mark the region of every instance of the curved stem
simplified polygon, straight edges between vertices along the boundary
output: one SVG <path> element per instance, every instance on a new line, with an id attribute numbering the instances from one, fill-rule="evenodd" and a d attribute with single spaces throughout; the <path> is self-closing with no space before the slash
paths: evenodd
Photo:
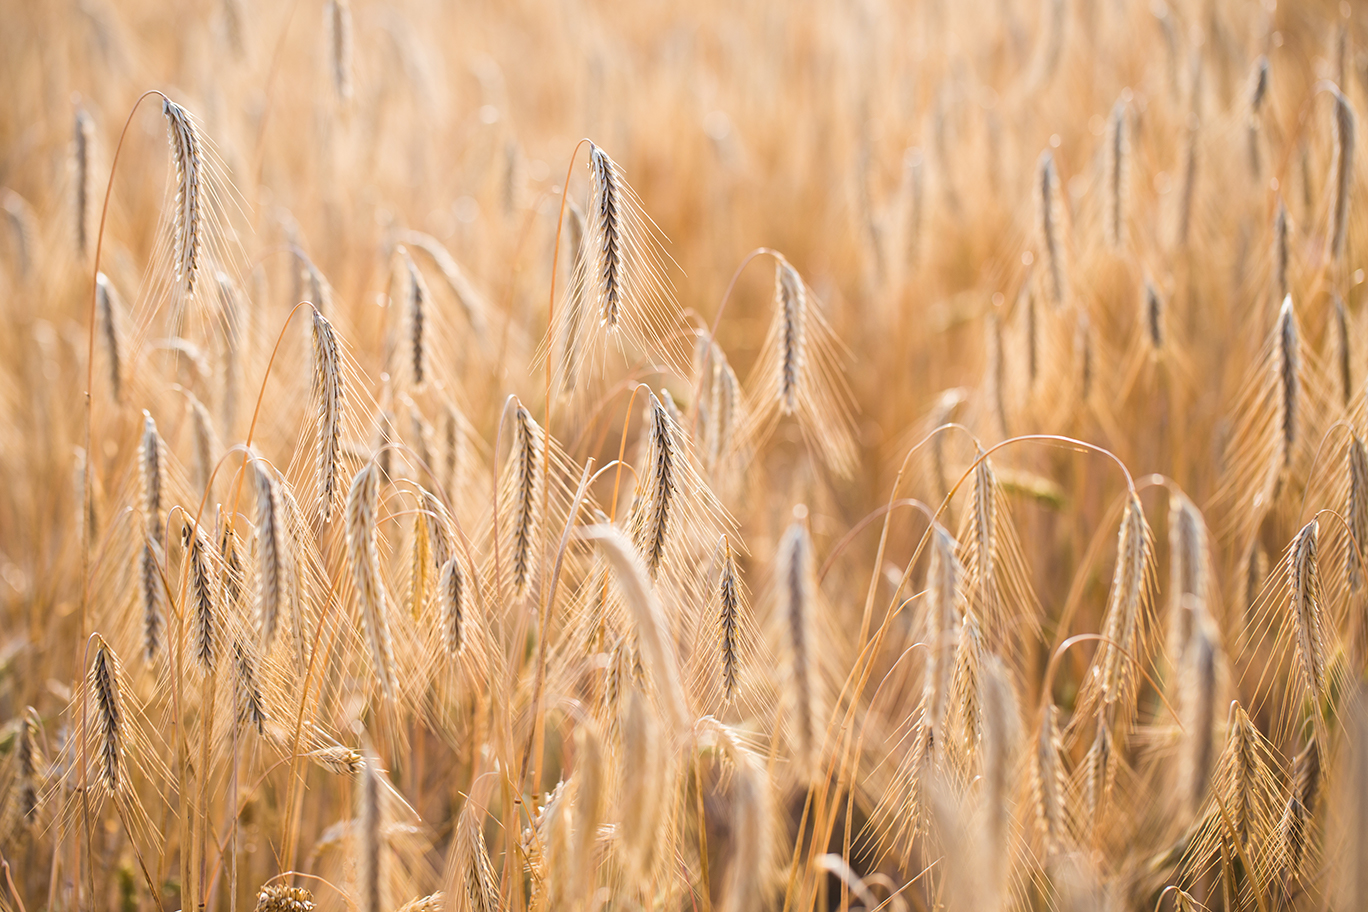
<path id="1" fill-rule="evenodd" d="M 120 134 L 112 161 L 97 232 L 91 287 L 85 399 L 85 459 L 82 488 L 82 579 L 78 618 L 78 642 L 86 639 L 90 586 L 90 548 L 94 530 L 90 520 L 92 500 L 92 447 L 93 427 L 92 402 L 94 343 L 98 305 L 98 282 L 103 240 L 114 178 L 123 144 L 133 117 L 142 101 L 150 95 L 166 96 L 158 90 L 147 90 L 137 98 L 130 110 Z M 84 788 L 82 794 L 82 815 L 89 855 L 91 841 L 88 800 Z M 80 838 L 74 840 L 73 878 L 80 880 Z M 89 888 L 92 900 L 94 896 L 94 877 L 92 868 L 89 873 Z M 82 780 L 87 772 L 84 746 L 82 752 Z M 84 676 L 84 659 L 79 671 Z M 84 730 L 84 703 L 83 699 L 83 726 Z"/>

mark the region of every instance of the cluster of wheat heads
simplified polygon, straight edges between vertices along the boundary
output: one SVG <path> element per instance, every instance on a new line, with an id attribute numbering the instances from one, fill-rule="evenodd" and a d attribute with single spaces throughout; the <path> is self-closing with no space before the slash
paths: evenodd
<path id="1" fill-rule="evenodd" d="M 7 4 L 0 133 L 0 717 L 0 908 L 418 912 L 633 909 L 1356 909 L 1368 905 L 1368 374 L 1364 362 L 1361 114 L 1368 110 L 1368 29 L 1350 4 L 999 2 L 556 7 L 557 16 L 496 5 L 223 2 L 174 35 L 151 4 L 86 5 L 69 21 L 44 4 Z"/>

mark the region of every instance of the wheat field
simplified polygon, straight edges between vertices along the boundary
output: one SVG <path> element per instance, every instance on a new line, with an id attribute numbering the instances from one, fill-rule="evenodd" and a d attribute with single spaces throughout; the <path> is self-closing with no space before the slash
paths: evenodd
<path id="1" fill-rule="evenodd" d="M 735 3 L 436 0 L 8 0 L 0 5 L 0 904 L 2 912 L 410 912 L 1168 910 L 1368 909 L 1368 317 L 1368 158 L 1357 146 L 1368 104 L 1368 6 L 1315 0 L 757 0 Z"/>

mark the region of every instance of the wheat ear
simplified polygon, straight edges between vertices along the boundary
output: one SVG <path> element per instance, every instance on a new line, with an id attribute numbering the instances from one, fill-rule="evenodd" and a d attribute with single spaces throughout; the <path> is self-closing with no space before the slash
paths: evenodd
<path id="1" fill-rule="evenodd" d="M 1337 263 L 1345 258 L 1351 193 L 1353 184 L 1353 166 L 1355 139 L 1355 117 L 1347 99 L 1340 90 L 1335 89 L 1335 153 L 1332 168 L 1332 197 L 1330 209 L 1331 217 L 1329 237 L 1331 254 Z"/>
<path id="2" fill-rule="evenodd" d="M 89 686 L 95 705 L 99 763 L 98 779 L 107 795 L 118 795 L 125 785 L 124 750 L 125 733 L 118 678 L 118 662 L 112 650 L 102 637 L 97 637 L 96 652 L 88 677 Z"/>
<path id="3" fill-rule="evenodd" d="M 370 648 L 376 676 L 386 700 L 393 702 L 396 695 L 393 648 L 387 614 L 377 537 L 379 468 L 372 462 L 363 467 L 353 479 L 346 502 L 346 532 L 348 556 L 367 640 Z"/>
<path id="4" fill-rule="evenodd" d="M 192 117 L 182 106 L 163 98 L 163 112 L 168 124 L 168 135 L 176 177 L 177 187 L 173 233 L 175 277 L 186 298 L 193 296 L 200 266 L 205 217 L 203 184 L 205 166 L 200 135 Z"/>
<path id="5" fill-rule="evenodd" d="M 519 403 L 516 408 L 514 423 L 514 437 L 510 459 L 513 482 L 513 516 L 512 531 L 513 548 L 512 561 L 515 598 L 522 598 L 526 593 L 532 578 L 534 558 L 533 549 L 540 525 L 543 487 L 546 483 L 543 459 L 546 444 L 545 434 L 526 408 Z"/>
<path id="6" fill-rule="evenodd" d="M 337 493 L 338 464 L 341 446 L 342 418 L 345 401 L 345 386 L 338 343 L 331 323 L 315 309 L 312 322 L 314 407 L 318 424 L 318 437 L 316 461 L 317 484 L 321 518 L 325 523 L 330 520 Z"/>
<path id="7" fill-rule="evenodd" d="M 259 458 L 252 458 L 257 498 L 258 598 L 257 602 L 259 629 L 264 649 L 269 650 L 278 622 L 286 579 L 286 533 L 278 483 L 267 463 Z"/>

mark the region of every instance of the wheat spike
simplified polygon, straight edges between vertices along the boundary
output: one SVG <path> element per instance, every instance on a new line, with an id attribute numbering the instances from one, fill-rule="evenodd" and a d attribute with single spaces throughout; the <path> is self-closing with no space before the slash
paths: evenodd
<path id="1" fill-rule="evenodd" d="M 287 546 L 279 485 L 267 463 L 258 457 L 252 459 L 257 497 L 258 596 L 257 601 L 258 622 L 263 648 L 269 650 L 276 631 L 286 583 Z"/>
<path id="2" fill-rule="evenodd" d="M 737 696 L 740 659 L 738 639 L 740 615 L 740 590 L 735 559 L 728 538 L 724 535 L 719 544 L 723 557 L 718 581 L 719 603 L 719 614 L 718 621 L 722 670 L 723 695 L 725 703 L 732 703 Z"/>
<path id="3" fill-rule="evenodd" d="M 778 396 L 784 415 L 792 415 L 796 412 L 799 387 L 804 371 L 806 356 L 806 294 L 803 282 L 793 267 L 785 261 L 779 261 L 776 266 L 776 280 L 775 289 L 776 305 L 781 316 L 781 349 Z"/>
<path id="4" fill-rule="evenodd" d="M 1060 221 L 1060 207 L 1058 202 L 1059 180 L 1052 153 L 1047 150 L 1041 154 L 1037 167 L 1036 196 L 1038 241 L 1045 264 L 1046 288 L 1049 299 L 1057 308 L 1066 301 L 1067 290 Z"/>
<path id="5" fill-rule="evenodd" d="M 239 642 L 234 644 L 234 686 L 237 694 L 236 705 L 236 723 L 256 729 L 259 736 L 265 736 L 265 725 L 269 718 L 266 711 L 264 697 L 258 684 L 255 662 L 248 648 Z"/>
<path id="6" fill-rule="evenodd" d="M 1051 702 L 1045 709 L 1035 739 L 1031 780 L 1036 821 L 1048 858 L 1065 849 L 1067 836 L 1066 818 L 1067 808 L 1067 783 L 1063 762 L 1063 744 L 1058 722 L 1058 707 Z"/>
<path id="7" fill-rule="evenodd" d="M 124 754 L 124 720 L 120 697 L 117 659 L 104 639 L 97 636 L 96 651 L 88 676 L 88 683 L 95 706 L 98 749 L 98 780 L 107 795 L 119 795 L 126 784 Z"/>
<path id="8" fill-rule="evenodd" d="M 161 549 L 156 547 L 154 542 L 150 540 L 145 543 L 140 556 L 139 574 L 143 601 L 143 627 L 144 655 L 150 661 L 155 658 L 161 643 L 161 632 L 165 610 L 165 594 L 158 558 Z"/>
<path id="9" fill-rule="evenodd" d="M 1347 454 L 1349 486 L 1345 515 L 1351 537 L 1346 553 L 1348 579 L 1351 591 L 1357 591 L 1364 587 L 1364 571 L 1360 557 L 1368 547 L 1368 448 L 1357 434 L 1352 434 Z"/>
<path id="10" fill-rule="evenodd" d="M 514 421 L 514 438 L 509 458 L 510 466 L 508 472 L 512 479 L 513 519 L 511 534 L 513 545 L 512 565 L 515 598 L 522 598 L 530 585 L 534 568 L 533 550 L 540 526 L 543 487 L 546 483 L 543 458 L 547 442 L 543 431 L 525 407 L 517 403 Z"/>
<path id="11" fill-rule="evenodd" d="M 257 894 L 255 912 L 314 912 L 315 905 L 312 893 L 306 889 L 277 883 L 264 885 Z"/>
<path id="12" fill-rule="evenodd" d="M 956 542 L 947 530 L 938 524 L 933 527 L 930 562 L 927 573 L 926 639 L 929 646 L 926 663 L 923 706 L 933 738 L 942 738 L 956 649 L 960 615 L 958 606 L 960 581 L 963 569 L 956 555 Z"/>
<path id="13" fill-rule="evenodd" d="M 379 483 L 379 468 L 372 462 L 363 467 L 352 480 L 346 504 L 346 532 L 348 557 L 365 633 L 370 649 L 376 677 L 387 701 L 394 701 L 396 694 L 393 648 L 387 614 L 386 598 L 382 579 L 377 534 Z"/>
<path id="14" fill-rule="evenodd" d="M 1144 322 L 1146 329 L 1148 343 L 1153 352 L 1161 352 L 1164 346 L 1164 308 L 1163 301 L 1158 290 L 1151 281 L 1146 280 L 1144 284 L 1143 302 L 1144 306 Z"/>
<path id="15" fill-rule="evenodd" d="M 622 243 L 620 170 L 615 162 L 600 148 L 591 144 L 590 161 L 592 210 L 589 224 L 591 228 L 591 249 L 593 256 L 598 313 L 601 324 L 611 330 L 617 328 L 622 313 Z"/>
<path id="16" fill-rule="evenodd" d="M 1099 683 L 1101 691 L 1101 706 L 1108 725 L 1116 721 L 1118 712 L 1124 713 L 1128 721 L 1135 708 L 1130 704 L 1139 671 L 1133 662 L 1145 663 L 1148 658 L 1147 630 L 1153 554 L 1150 531 L 1138 498 L 1133 491 L 1128 497 L 1118 538 L 1117 557 L 1103 628 L 1108 641 L 1101 647 Z"/>
<path id="17" fill-rule="evenodd" d="M 1280 462 L 1284 469 L 1290 468 L 1297 443 L 1299 407 L 1298 396 L 1300 383 L 1299 376 L 1299 361 L 1298 332 L 1290 294 L 1283 299 L 1275 335 L 1274 368 L 1277 380 L 1277 412 L 1280 431 L 1279 448 Z"/>
<path id="18" fill-rule="evenodd" d="M 1250 77 L 1248 131 L 1248 150 L 1251 172 L 1256 178 L 1260 175 L 1261 163 L 1258 139 L 1259 133 L 1259 116 L 1268 91 L 1269 81 L 1269 62 L 1266 56 L 1261 55 L 1254 63 Z"/>
<path id="19" fill-rule="evenodd" d="M 159 545 L 164 544 L 164 518 L 162 506 L 162 491 L 164 483 L 163 448 L 156 424 L 148 412 L 143 410 L 144 424 L 140 453 L 140 462 L 144 515 L 148 535 Z"/>
<path id="20" fill-rule="evenodd" d="M 1125 198 L 1128 164 L 1129 143 L 1126 120 L 1127 103 L 1123 98 L 1114 105 L 1108 123 L 1106 170 L 1108 201 L 1106 228 L 1108 242 L 1115 249 L 1121 247 L 1125 239 Z"/>
<path id="21" fill-rule="evenodd" d="M 645 469 L 641 475 L 634 507 L 634 538 L 651 578 L 655 579 L 665 559 L 675 517 L 671 510 L 677 492 L 681 459 L 678 425 L 656 394 L 648 392 L 649 402 L 648 407 L 649 423 L 647 433 L 648 443 Z"/>
<path id="22" fill-rule="evenodd" d="M 186 525 L 184 531 L 188 545 L 190 599 L 193 617 L 193 652 L 203 671 L 207 674 L 213 671 L 217 656 L 216 632 L 218 608 L 215 600 L 220 588 L 215 582 L 211 560 L 211 547 L 202 529 Z"/>
<path id="23" fill-rule="evenodd" d="M 119 314 L 123 309 L 121 299 L 109 279 L 102 271 L 97 276 L 97 305 L 101 339 L 104 345 L 108 362 L 112 398 L 116 401 L 122 401 L 122 365 L 118 326 Z"/>
<path id="24" fill-rule="evenodd" d="M 415 388 L 422 389 L 427 381 L 428 352 L 427 329 L 427 307 L 430 296 L 425 282 L 407 250 L 400 249 L 408 280 L 407 314 L 412 380 Z"/>
<path id="25" fill-rule="evenodd" d="M 1322 630 L 1321 601 L 1317 556 L 1318 520 L 1312 520 L 1300 530 L 1289 546 L 1286 567 L 1289 596 L 1288 608 L 1294 628 L 1301 683 L 1306 689 L 1306 695 L 1319 702 L 1324 693 L 1325 661 L 1325 647 Z"/>
<path id="26" fill-rule="evenodd" d="M 437 592 L 443 645 L 449 657 L 454 658 L 460 654 L 464 646 L 463 625 L 466 614 L 467 584 L 457 557 L 451 557 L 442 565 L 438 581 Z"/>
<path id="27" fill-rule="evenodd" d="M 73 168 L 75 235 L 77 249 L 82 257 L 93 256 L 94 240 L 92 236 L 94 195 L 93 164 L 95 137 L 93 118 L 82 108 L 78 108 L 75 117 L 73 152 Z"/>
<path id="28" fill-rule="evenodd" d="M 185 108 L 163 97 L 163 112 L 168 124 L 168 135 L 176 177 L 177 188 L 173 231 L 175 278 L 186 299 L 193 297 L 201 261 L 205 217 L 204 208 L 204 163 L 201 138 L 196 124 Z"/>
<path id="29" fill-rule="evenodd" d="M 331 323 L 315 309 L 312 323 L 313 361 L 313 387 L 314 405 L 318 426 L 317 433 L 318 437 L 316 463 L 317 483 L 321 520 L 326 523 L 330 520 L 337 493 L 337 478 L 341 443 L 343 412 L 345 405 L 345 384 L 337 340 Z"/>
<path id="30" fill-rule="evenodd" d="M 336 93 L 344 107 L 350 104 L 354 96 L 353 77 L 353 33 L 351 9 L 349 0 L 328 0 L 325 10 L 332 77 Z"/>
<path id="31" fill-rule="evenodd" d="M 1310 836 L 1311 821 L 1314 816 L 1321 783 L 1321 765 L 1320 750 L 1316 740 L 1312 737 L 1295 757 L 1293 765 L 1292 787 L 1281 822 L 1281 835 L 1289 856 L 1289 872 L 1295 874 L 1299 869 L 1305 854 Z"/>
<path id="32" fill-rule="evenodd" d="M 1337 292 L 1334 296 L 1334 361 L 1342 406 L 1347 408 L 1353 395 L 1351 361 L 1350 321 L 1343 300 Z"/>
<path id="33" fill-rule="evenodd" d="M 1337 87 L 1333 92 L 1335 104 L 1335 153 L 1332 168 L 1329 243 L 1331 255 L 1338 264 L 1345 259 L 1351 194 L 1353 183 L 1353 166 L 1355 139 L 1355 117 L 1347 99 Z"/>
<path id="34" fill-rule="evenodd" d="M 777 573 L 779 582 L 780 614 L 783 620 L 789 656 L 788 679 L 790 690 L 789 698 L 796 741 L 795 765 L 800 779 L 809 776 L 815 771 L 818 733 L 816 729 L 816 677 L 813 620 L 814 609 L 812 547 L 806 528 L 801 522 L 793 522 L 785 533 L 778 546 Z"/>

